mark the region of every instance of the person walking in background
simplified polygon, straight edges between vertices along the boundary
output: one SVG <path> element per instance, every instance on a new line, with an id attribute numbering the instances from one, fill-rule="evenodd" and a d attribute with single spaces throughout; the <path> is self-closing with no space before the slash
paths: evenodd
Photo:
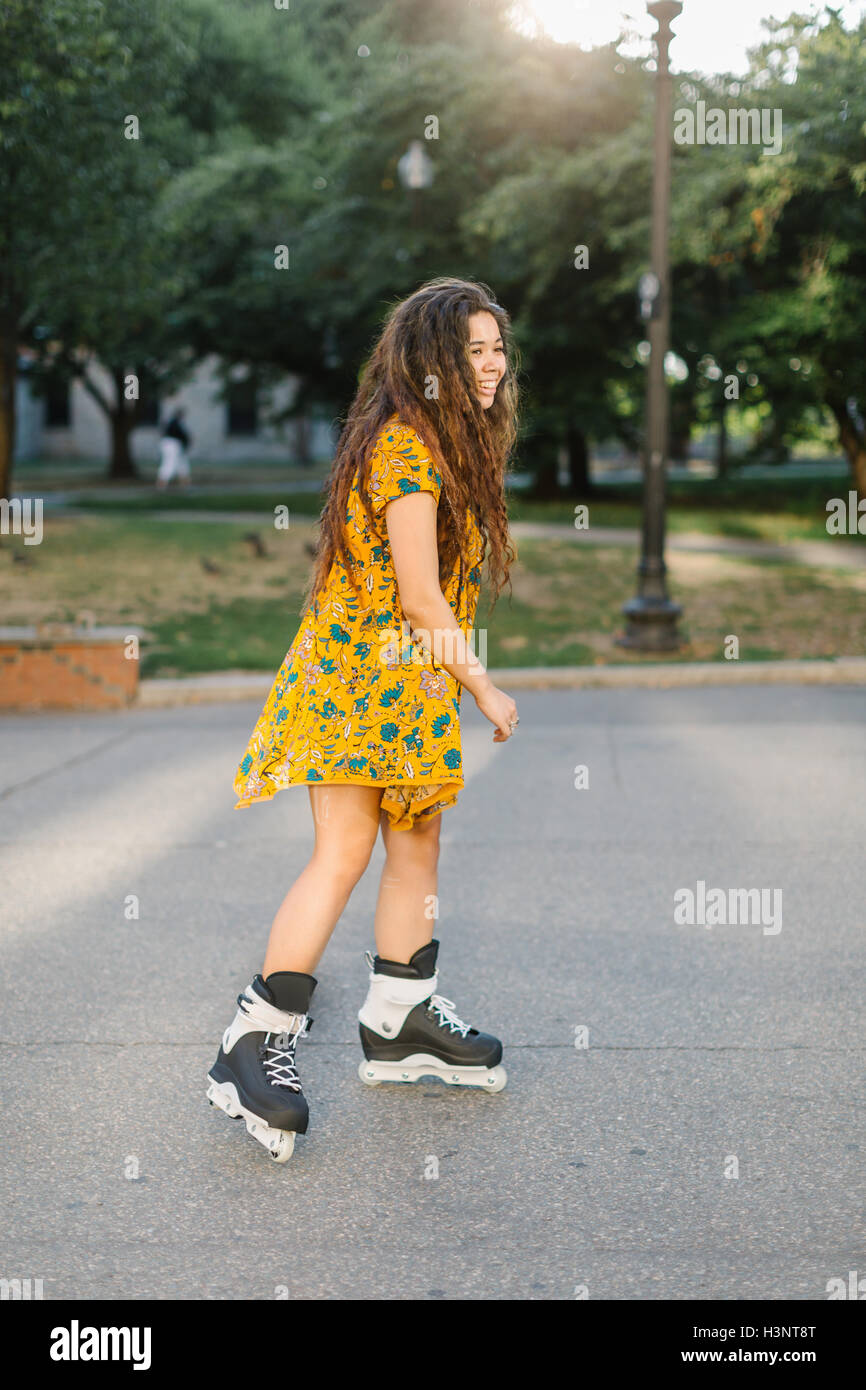
<path id="1" fill-rule="evenodd" d="M 183 407 L 178 407 L 170 418 L 163 430 L 160 445 L 160 462 L 155 486 L 161 490 L 165 488 L 170 480 L 176 476 L 186 487 L 190 480 L 190 471 L 188 452 L 192 440 L 183 423 L 184 411 Z"/>
<path id="2" fill-rule="evenodd" d="M 296 1134 L 307 1130 L 308 1109 L 295 1063 L 296 1040 L 307 1031 L 317 964 L 381 831 L 386 859 L 373 926 L 378 954 L 367 953 L 370 989 L 359 1013 L 363 1082 L 411 1081 L 432 1073 L 449 1083 L 499 1091 L 505 1084 L 501 1041 L 459 1019 L 453 1003 L 436 992 L 438 941 L 433 938 L 441 812 L 455 804 L 463 784 L 459 700 L 465 687 L 492 726 L 495 744 L 511 739 L 519 722 L 514 700 L 495 686 L 473 650 L 472 634 L 485 554 L 494 598 L 507 582 L 512 552 L 504 496 L 505 468 L 517 434 L 517 393 L 509 316 L 481 284 L 443 277 L 432 280 L 393 308 L 360 382 L 339 443 L 329 483 L 316 560 L 300 627 L 250 739 L 234 783 L 240 809 L 290 786 L 308 787 L 315 842 L 312 857 L 276 913 L 261 973 L 244 990 L 209 1077 L 208 1098 L 232 1117 L 244 1116 L 248 1131 L 281 1163 L 291 1154 Z"/>

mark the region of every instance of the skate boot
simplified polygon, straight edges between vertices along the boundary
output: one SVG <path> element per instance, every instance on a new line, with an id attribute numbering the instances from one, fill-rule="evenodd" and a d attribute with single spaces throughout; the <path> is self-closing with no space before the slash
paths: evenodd
<path id="1" fill-rule="evenodd" d="M 436 962 L 439 944 L 435 939 L 415 952 L 408 964 L 396 963 L 365 953 L 371 972 L 368 996 L 359 1014 L 361 1041 L 366 1060 L 358 1067 L 361 1080 L 372 1087 L 383 1081 L 413 1082 L 426 1075 L 440 1076 L 447 1084 L 476 1086 L 491 1092 L 502 1090 L 508 1077 L 501 1064 L 502 1042 L 462 1022 L 454 1012 L 454 1003 L 435 993 L 437 981 Z"/>
<path id="2" fill-rule="evenodd" d="M 296 1134 L 307 1133 L 308 1109 L 295 1063 L 296 1040 L 308 1032 L 313 1022 L 307 1013 L 316 982 L 312 976 L 283 970 L 269 975 L 266 982 L 259 974 L 238 998 L 238 1013 L 223 1038 L 216 1062 L 209 1072 L 208 1100 L 233 1118 L 244 1117 L 248 1132 L 269 1151 L 271 1158 L 281 1164 L 292 1155 Z"/>

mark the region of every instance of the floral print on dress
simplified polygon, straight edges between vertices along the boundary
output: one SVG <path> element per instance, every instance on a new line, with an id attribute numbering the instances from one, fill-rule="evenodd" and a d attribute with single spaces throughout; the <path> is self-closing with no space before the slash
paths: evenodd
<path id="1" fill-rule="evenodd" d="M 417 433 L 394 417 L 385 425 L 376 442 L 368 476 L 369 510 L 364 506 L 355 476 L 349 495 L 344 533 L 351 570 L 358 588 L 354 591 L 343 559 L 336 556 L 325 585 L 303 619 L 254 728 L 234 781 L 238 809 L 268 799 L 286 786 L 319 783 L 382 786 L 382 805 L 395 829 L 405 829 L 455 803 L 463 782 L 459 716 L 461 686 L 418 642 L 410 640 L 400 602 L 384 516 L 387 503 L 413 492 L 428 491 L 439 501 L 441 477 Z M 470 549 L 461 582 L 459 558 L 443 590 L 460 628 L 469 638 L 479 595 L 484 544 L 471 512 L 467 517 Z"/>

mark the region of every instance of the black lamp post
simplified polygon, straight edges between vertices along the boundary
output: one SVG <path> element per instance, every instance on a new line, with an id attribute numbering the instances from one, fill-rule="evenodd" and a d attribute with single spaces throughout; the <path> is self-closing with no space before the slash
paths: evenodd
<path id="1" fill-rule="evenodd" d="M 642 536 L 642 551 L 638 569 L 638 594 L 622 607 L 628 623 L 619 645 L 646 651 L 676 650 L 681 643 L 676 623 L 682 609 L 668 598 L 664 557 L 665 517 L 665 473 L 668 453 L 669 403 L 664 364 L 669 342 L 670 312 L 669 263 L 669 222 L 671 163 L 671 80 L 668 61 L 672 21 L 682 12 L 682 0 L 659 0 L 646 6 L 658 23 L 654 167 L 651 249 L 651 271 L 642 277 L 639 288 L 642 316 L 647 320 L 650 351 L 647 379 Z"/>

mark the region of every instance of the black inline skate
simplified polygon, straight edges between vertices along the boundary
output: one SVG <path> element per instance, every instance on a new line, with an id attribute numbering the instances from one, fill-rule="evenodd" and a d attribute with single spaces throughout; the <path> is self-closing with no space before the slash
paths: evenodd
<path id="1" fill-rule="evenodd" d="M 435 993 L 438 976 L 435 968 L 439 944 L 435 939 L 414 953 L 408 964 L 386 960 L 367 952 L 365 956 L 371 972 L 368 996 L 359 1014 L 361 1041 L 366 1060 L 359 1066 L 359 1076 L 367 1085 L 375 1086 L 384 1081 L 413 1082 L 426 1075 L 440 1076 L 447 1084 L 475 1086 L 494 1093 L 503 1089 L 508 1078 L 501 1064 L 502 1044 L 497 1038 L 474 1029 L 456 1016 L 454 1003 Z"/>
<path id="2" fill-rule="evenodd" d="M 217 1059 L 209 1073 L 208 1100 L 233 1118 L 243 1117 L 250 1134 L 269 1151 L 271 1158 L 282 1164 L 292 1155 L 296 1134 L 307 1133 L 309 1113 L 294 1060 L 298 1038 L 305 1035 L 313 1024 L 307 1013 L 317 981 L 311 976 L 288 971 L 271 973 L 265 981 L 259 974 L 238 998 L 238 1013 L 224 1035 Z"/>

